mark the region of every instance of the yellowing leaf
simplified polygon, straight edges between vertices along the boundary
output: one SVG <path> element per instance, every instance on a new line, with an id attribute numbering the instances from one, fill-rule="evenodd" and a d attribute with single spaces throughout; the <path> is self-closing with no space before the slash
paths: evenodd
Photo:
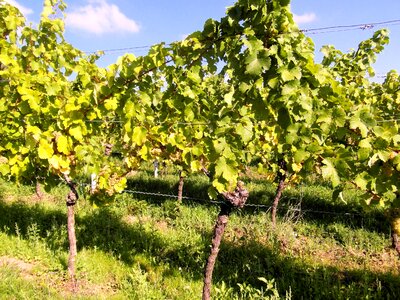
<path id="1" fill-rule="evenodd" d="M 53 149 L 52 145 L 46 140 L 45 139 L 41 139 L 39 143 L 38 154 L 39 158 L 42 159 L 47 159 L 51 158 L 54 152 Z"/>
<path id="2" fill-rule="evenodd" d="M 107 99 L 104 104 L 104 106 L 107 110 L 112 111 L 116 110 L 118 107 L 118 102 L 117 98 L 110 98 L 112 99 Z"/>
<path id="3" fill-rule="evenodd" d="M 114 188 L 115 192 L 120 193 L 125 189 L 127 181 L 126 177 L 123 177 L 119 182 L 114 185 Z"/>
<path id="4" fill-rule="evenodd" d="M 84 140 L 83 139 L 82 131 L 80 126 L 74 126 L 76 127 L 71 127 L 69 130 L 69 134 L 75 138 L 76 140 L 80 141 Z"/>
<path id="5" fill-rule="evenodd" d="M 0 163 L 0 173 L 4 176 L 10 172 L 10 168 L 8 164 L 2 163 Z"/>
<path id="6" fill-rule="evenodd" d="M 59 136 L 57 140 L 57 150 L 61 153 L 68 155 L 70 154 L 69 144 L 68 141 L 67 137 L 63 136 Z"/>
<path id="7" fill-rule="evenodd" d="M 27 127 L 27 133 L 31 133 L 33 138 L 34 138 L 35 141 L 39 141 L 41 133 L 41 130 L 36 126 L 32 126 L 28 124 Z"/>
<path id="8" fill-rule="evenodd" d="M 150 150 L 150 149 L 146 144 L 142 146 L 139 152 L 140 157 L 144 160 L 148 160 L 150 153 L 151 155 Z"/>
<path id="9" fill-rule="evenodd" d="M 192 173 L 193 172 L 197 172 L 201 170 L 202 168 L 202 166 L 200 162 L 196 160 L 192 161 L 191 161 L 190 165 Z"/>
<path id="10" fill-rule="evenodd" d="M 147 131 L 146 128 L 140 127 L 135 127 L 133 131 L 132 138 L 133 142 L 140 146 L 143 145 L 146 140 Z"/>
<path id="11" fill-rule="evenodd" d="M 218 193 L 222 193 L 222 192 L 226 191 L 225 185 L 221 183 L 216 179 L 214 180 L 213 180 L 212 184 L 218 192 Z"/>
<path id="12" fill-rule="evenodd" d="M 60 168 L 59 161 L 57 156 L 53 156 L 49 159 L 49 163 L 54 169 L 58 170 Z"/>

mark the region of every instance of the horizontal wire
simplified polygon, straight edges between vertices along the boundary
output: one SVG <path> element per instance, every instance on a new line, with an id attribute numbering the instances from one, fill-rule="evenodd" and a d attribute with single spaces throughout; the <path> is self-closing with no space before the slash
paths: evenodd
<path id="1" fill-rule="evenodd" d="M 282 208 L 286 207 L 290 211 L 297 211 L 303 213 L 309 213 L 326 214 L 335 215 L 356 216 L 354 215 L 362 216 L 362 214 L 353 212 L 354 213 L 344 213 L 327 211 L 307 209 L 296 208 L 292 208 L 284 205 L 279 206 Z M 178 196 L 173 194 L 167 194 L 159 193 L 147 192 L 132 190 L 124 190 L 123 193 L 138 194 L 154 196 L 170 198 L 178 198 Z M 205 199 L 190 197 L 186 196 L 182 196 L 182 199 L 190 200 L 198 202 L 216 204 L 224 204 L 224 201 L 220 201 Z M 255 208 L 259 209 L 261 208 L 269 210 L 273 207 L 270 205 L 256 204 L 246 203 L 243 208 Z M 286 198 L 282 198 L 282 200 L 284 199 Z"/>
<path id="2" fill-rule="evenodd" d="M 400 24 L 400 19 L 393 19 L 395 20 L 390 20 L 378 22 L 373 22 L 356 24 L 346 25 L 336 25 L 325 27 L 315 28 L 305 29 L 301 29 L 302 32 L 309 32 L 325 30 L 336 29 L 348 29 L 352 28 L 364 30 L 373 28 L 374 26 L 383 25 L 395 25 Z"/>
<path id="3" fill-rule="evenodd" d="M 148 192 L 132 190 L 123 190 L 123 193 L 135 194 L 139 194 L 146 195 L 162 197 L 169 198 L 179 198 L 179 196 L 172 194 L 166 194 L 160 193 Z M 205 199 L 190 197 L 186 196 L 182 196 L 182 199 L 195 201 L 200 202 L 216 204 L 222 204 L 225 202 L 221 201 L 218 201 Z"/>
<path id="4" fill-rule="evenodd" d="M 394 122 L 396 122 L 400 121 L 400 119 L 389 119 L 385 120 L 381 120 L 375 121 L 378 123 Z"/>
<path id="5" fill-rule="evenodd" d="M 136 46 L 123 48 L 107 49 L 95 51 L 89 52 L 85 52 L 88 53 L 93 53 L 100 52 L 98 51 L 109 53 L 107 52 L 112 52 L 116 51 L 117 52 L 130 50 L 134 50 L 147 49 L 152 47 L 152 45 L 146 45 L 144 46 Z"/>
<path id="6" fill-rule="evenodd" d="M 307 209 L 297 208 L 293 208 L 293 206 L 285 205 L 280 205 L 280 208 L 285 208 L 289 211 L 296 211 L 302 213 L 311 213 L 322 214 L 350 216 L 363 216 L 363 214 L 355 212 L 337 212 L 318 210 Z M 179 197 L 174 194 L 158 193 L 126 189 L 121 192 L 123 193 L 144 195 L 161 197 L 178 199 Z M 208 204 L 212 204 L 219 205 L 226 203 L 223 201 L 192 197 L 186 196 L 182 196 L 182 200 L 187 200 Z M 243 208 L 247 208 L 264 209 L 267 211 L 271 209 L 273 205 L 258 204 L 246 203 Z M 91 187 L 91 184 L 87 183 L 78 182 L 77 185 L 81 187 Z M 297 198 L 291 197 L 282 197 L 281 200 L 297 200 Z M 303 187 L 300 187 L 301 191 L 301 195 L 300 198 L 303 198 Z"/>
<path id="7" fill-rule="evenodd" d="M 167 123 L 163 122 L 161 123 L 155 123 L 155 125 L 164 125 L 162 124 L 169 125 L 182 125 L 199 126 L 203 126 L 212 125 L 212 123 L 206 123 L 198 122 L 200 123 L 194 122 L 177 122 Z M 105 120 L 87 120 L 84 122 L 93 123 L 123 123 L 123 121 L 115 120 L 109 120 L 111 121 Z M 391 122 L 395 122 L 400 121 L 400 119 L 386 119 L 382 120 L 376 120 L 374 121 L 378 123 Z M 232 122 L 226 125 L 227 126 L 236 125 L 240 124 L 244 125 L 240 122 Z M 261 122 L 257 122 L 251 123 L 252 125 L 259 124 L 263 121 L 259 121 Z M 247 127 L 243 127 L 247 130 L 250 131 Z"/>
<path id="8" fill-rule="evenodd" d="M 282 208 L 286 207 L 290 211 L 297 211 L 303 213 L 316 213 L 321 214 L 342 215 L 348 216 L 351 215 L 363 215 L 359 213 L 344 213 L 316 210 L 296 208 L 292 208 L 284 205 L 279 206 Z M 122 191 L 122 193 L 133 194 L 145 195 L 152 196 L 167 198 L 172 198 L 176 199 L 180 198 L 177 195 L 173 194 L 160 193 L 131 190 L 127 189 Z M 188 200 L 196 202 L 206 203 L 218 205 L 225 204 L 225 202 L 223 201 L 206 199 L 186 196 L 182 196 L 182 200 Z M 243 208 L 249 208 L 264 209 L 269 210 L 273 207 L 271 205 L 257 204 L 246 203 Z M 88 184 L 78 184 L 84 186 L 91 186 Z M 286 199 L 284 196 L 282 200 Z"/>
<path id="9" fill-rule="evenodd" d="M 308 34 L 310 35 L 313 35 L 329 33 L 343 32 L 359 30 L 359 28 L 350 28 L 348 29 L 329 30 L 314 31 L 310 32 L 303 32 Z"/>
<path id="10" fill-rule="evenodd" d="M 400 19 L 393 19 L 395 20 L 390 20 L 379 22 L 374 22 L 357 24 L 347 25 L 339 25 L 324 27 L 304 29 L 300 29 L 299 31 L 304 33 L 313 34 L 321 34 L 328 33 L 349 31 L 358 30 L 368 30 L 372 29 L 376 26 L 387 25 L 395 26 L 396 25 L 400 25 Z M 113 52 L 122 52 L 130 50 L 145 50 L 150 49 L 153 45 L 145 45 L 141 46 L 133 46 L 122 48 L 117 48 L 113 49 L 113 48 L 94 51 L 83 51 L 84 53 L 91 54 L 102 52 L 106 55 L 109 54 L 113 54 Z M 175 42 L 167 43 L 164 45 L 170 45 Z"/>

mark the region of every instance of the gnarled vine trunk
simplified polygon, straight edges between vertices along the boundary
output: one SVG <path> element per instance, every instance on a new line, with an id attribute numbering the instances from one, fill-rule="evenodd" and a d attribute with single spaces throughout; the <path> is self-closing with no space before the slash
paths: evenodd
<path id="1" fill-rule="evenodd" d="M 283 191 L 285 188 L 285 182 L 287 175 L 287 170 L 286 163 L 284 160 L 280 160 L 278 164 L 280 168 L 278 171 L 278 178 L 279 180 L 278 185 L 274 199 L 272 206 L 271 213 L 272 222 L 273 226 L 276 226 L 276 220 L 277 208 L 282 195 Z"/>
<path id="2" fill-rule="evenodd" d="M 36 195 L 40 200 L 43 199 L 44 195 L 42 190 L 41 185 L 39 181 L 36 181 L 35 190 Z"/>
<path id="3" fill-rule="evenodd" d="M 394 248 L 397 252 L 400 257 L 400 233 L 398 232 L 394 232 L 392 228 L 392 244 Z"/>
<path id="4" fill-rule="evenodd" d="M 207 260 L 206 265 L 204 272 L 204 278 L 203 295 L 202 299 L 205 300 L 211 299 L 212 275 L 216 260 L 219 250 L 222 237 L 229 219 L 229 215 L 231 211 L 232 205 L 228 204 L 229 203 L 225 203 L 221 205 L 221 209 L 216 222 L 214 229 L 210 254 Z"/>
<path id="5" fill-rule="evenodd" d="M 70 276 L 70 278 L 74 280 L 76 276 L 75 267 L 77 251 L 76 241 L 75 226 L 75 214 L 74 209 L 75 203 L 69 202 L 67 202 L 67 227 L 68 231 L 69 247 L 68 269 L 68 272 Z"/>
<path id="6" fill-rule="evenodd" d="M 204 280 L 202 300 L 207 300 L 211 299 L 212 276 L 214 268 L 220 247 L 220 244 L 226 227 L 228 222 L 230 213 L 233 208 L 242 208 L 245 204 L 249 195 L 248 191 L 244 187 L 242 182 L 238 182 L 237 187 L 234 192 L 227 193 L 223 193 L 222 195 L 225 201 L 221 206 L 220 212 L 217 219 L 214 229 L 210 254 L 206 262 L 206 265 L 204 271 Z"/>
<path id="7" fill-rule="evenodd" d="M 400 209 L 396 208 L 397 209 L 391 209 L 390 212 L 391 223 L 392 241 L 393 247 L 394 247 L 400 257 Z"/>
<path id="8" fill-rule="evenodd" d="M 280 179 L 278 185 L 274 199 L 272 206 L 271 214 L 272 222 L 273 226 L 276 226 L 276 220 L 277 208 L 284 189 L 285 189 L 285 179 Z"/>
<path id="9" fill-rule="evenodd" d="M 178 192 L 178 202 L 182 203 L 183 193 L 184 177 L 183 175 L 182 177 L 182 172 L 180 172 L 179 175 Z"/>
<path id="10" fill-rule="evenodd" d="M 65 176 L 65 179 L 70 189 L 68 194 L 66 203 L 67 207 L 67 228 L 69 244 L 68 270 L 69 276 L 74 288 L 76 287 L 76 265 L 77 247 L 77 243 L 75 229 L 75 212 L 74 208 L 78 199 L 78 193 L 76 189 L 76 185 L 70 180 L 68 176 Z"/>

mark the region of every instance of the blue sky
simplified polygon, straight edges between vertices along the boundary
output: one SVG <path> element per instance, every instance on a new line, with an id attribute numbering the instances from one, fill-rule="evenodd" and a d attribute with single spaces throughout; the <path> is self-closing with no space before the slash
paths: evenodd
<path id="1" fill-rule="evenodd" d="M 135 48 L 150 45 L 163 41 L 168 42 L 179 40 L 194 31 L 202 29 L 204 22 L 209 18 L 219 19 L 224 16 L 226 7 L 233 4 L 235 0 L 102 0 L 65 0 L 68 6 L 67 13 L 66 39 L 80 50 L 91 51 L 110 49 L 133 48 L 126 51 L 109 51 L 101 60 L 101 64 L 105 66 L 116 61 L 117 57 L 128 51 L 137 55 L 145 54 L 148 48 Z M 291 8 L 301 29 L 317 28 L 340 25 L 367 24 L 400 19 L 400 1 L 396 0 L 298 0 L 292 0 Z M 385 26 L 374 26 L 374 28 L 362 30 L 358 28 L 354 30 L 334 32 L 318 31 L 314 34 L 308 34 L 315 42 L 317 53 L 322 45 L 331 44 L 343 51 L 357 47 L 359 42 L 372 36 L 374 31 Z M 397 56 L 400 52 L 400 21 L 386 26 L 390 31 L 390 44 L 379 57 L 375 67 L 377 74 L 382 75 L 392 69 L 400 70 L 400 60 Z M 41 10 L 42 0 L 6 0 L 20 8 L 29 21 L 34 23 L 38 22 Z M 317 54 L 317 60 L 322 55 Z"/>

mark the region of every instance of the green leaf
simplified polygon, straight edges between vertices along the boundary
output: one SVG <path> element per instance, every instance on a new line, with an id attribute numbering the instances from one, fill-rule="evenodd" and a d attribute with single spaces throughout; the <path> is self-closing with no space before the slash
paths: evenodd
<path id="1" fill-rule="evenodd" d="M 238 173 L 237 169 L 233 166 L 232 162 L 228 161 L 223 157 L 221 157 L 217 162 L 215 168 L 215 177 L 222 177 L 228 183 L 236 182 L 238 174 Z"/>
<path id="2" fill-rule="evenodd" d="M 237 134 L 239 134 L 244 144 L 245 144 L 249 143 L 252 139 L 253 137 L 252 124 L 250 123 L 246 125 L 240 124 L 238 124 L 235 129 Z"/>
<path id="3" fill-rule="evenodd" d="M 290 81 L 295 79 L 296 78 L 295 74 L 292 74 L 291 71 L 286 68 L 285 68 L 281 70 L 281 77 L 284 82 Z"/>
<path id="4" fill-rule="evenodd" d="M 230 92 L 224 95 L 224 100 L 229 106 L 232 105 L 232 101 L 234 93 L 234 88 L 231 88 Z"/>
<path id="5" fill-rule="evenodd" d="M 350 129 L 359 129 L 362 137 L 364 138 L 367 137 L 370 128 L 376 125 L 376 122 L 373 115 L 366 109 L 363 108 L 358 110 L 350 120 Z"/>
<path id="6" fill-rule="evenodd" d="M 52 96 L 53 96 L 57 95 L 61 88 L 60 87 L 58 83 L 54 82 L 47 86 L 47 95 Z"/>
<path id="7" fill-rule="evenodd" d="M 278 112 L 278 123 L 282 128 L 286 128 L 292 123 L 290 115 L 288 109 L 285 107 L 281 107 Z"/>
<path id="8" fill-rule="evenodd" d="M 340 178 L 336 169 L 334 166 L 334 165 L 330 159 L 325 159 L 321 162 L 325 165 L 321 167 L 321 170 L 323 178 L 331 181 L 333 187 L 335 187 L 339 185 L 340 183 Z"/>
<path id="9" fill-rule="evenodd" d="M 365 178 L 368 176 L 366 172 L 361 172 L 363 173 L 358 174 L 354 181 L 354 182 L 357 186 L 358 187 L 362 190 L 367 190 L 367 187 L 369 182 L 368 178 Z"/>
<path id="10" fill-rule="evenodd" d="M 359 150 L 357 152 L 358 158 L 360 161 L 364 161 L 368 159 L 370 155 L 370 149 L 368 148 L 359 148 Z"/>
<path id="11" fill-rule="evenodd" d="M 295 162 L 298 163 L 300 163 L 307 159 L 310 155 L 310 153 L 306 151 L 300 149 L 296 151 L 293 157 Z"/>
<path id="12" fill-rule="evenodd" d="M 288 82 L 284 85 L 283 85 L 281 93 L 283 95 L 294 96 L 292 95 L 296 94 L 299 87 L 299 82 L 295 80 Z"/>
<path id="13" fill-rule="evenodd" d="M 270 68 L 271 64 L 271 60 L 267 53 L 264 51 L 262 51 L 258 53 L 250 53 L 252 54 L 246 56 L 245 60 L 246 68 L 246 73 L 252 75 L 260 75 L 262 71 L 268 70 Z"/>
<path id="14" fill-rule="evenodd" d="M 367 137 L 368 133 L 368 128 L 362 121 L 358 116 L 355 116 L 351 118 L 350 123 L 350 129 L 354 129 L 352 130 L 359 129 L 361 134 L 361 135 L 363 138 Z"/>
<path id="15" fill-rule="evenodd" d="M 184 118 L 186 122 L 192 122 L 194 120 L 195 116 L 193 111 L 193 107 L 189 105 L 187 105 L 184 110 Z"/>
<path id="16" fill-rule="evenodd" d="M 203 147 L 202 149 L 201 145 L 197 144 L 198 145 L 194 145 L 192 149 L 192 154 L 196 156 L 199 156 L 203 154 Z"/>
<path id="17" fill-rule="evenodd" d="M 140 95 L 140 99 L 143 104 L 147 106 L 150 106 L 152 104 L 152 100 L 149 94 L 145 93 L 146 92 L 141 92 Z"/>
<path id="18" fill-rule="evenodd" d="M 345 199 L 344 201 L 343 192 L 343 188 L 341 187 L 339 187 L 335 189 L 332 194 L 332 200 L 336 200 L 340 199 L 342 201 L 346 203 Z"/>

